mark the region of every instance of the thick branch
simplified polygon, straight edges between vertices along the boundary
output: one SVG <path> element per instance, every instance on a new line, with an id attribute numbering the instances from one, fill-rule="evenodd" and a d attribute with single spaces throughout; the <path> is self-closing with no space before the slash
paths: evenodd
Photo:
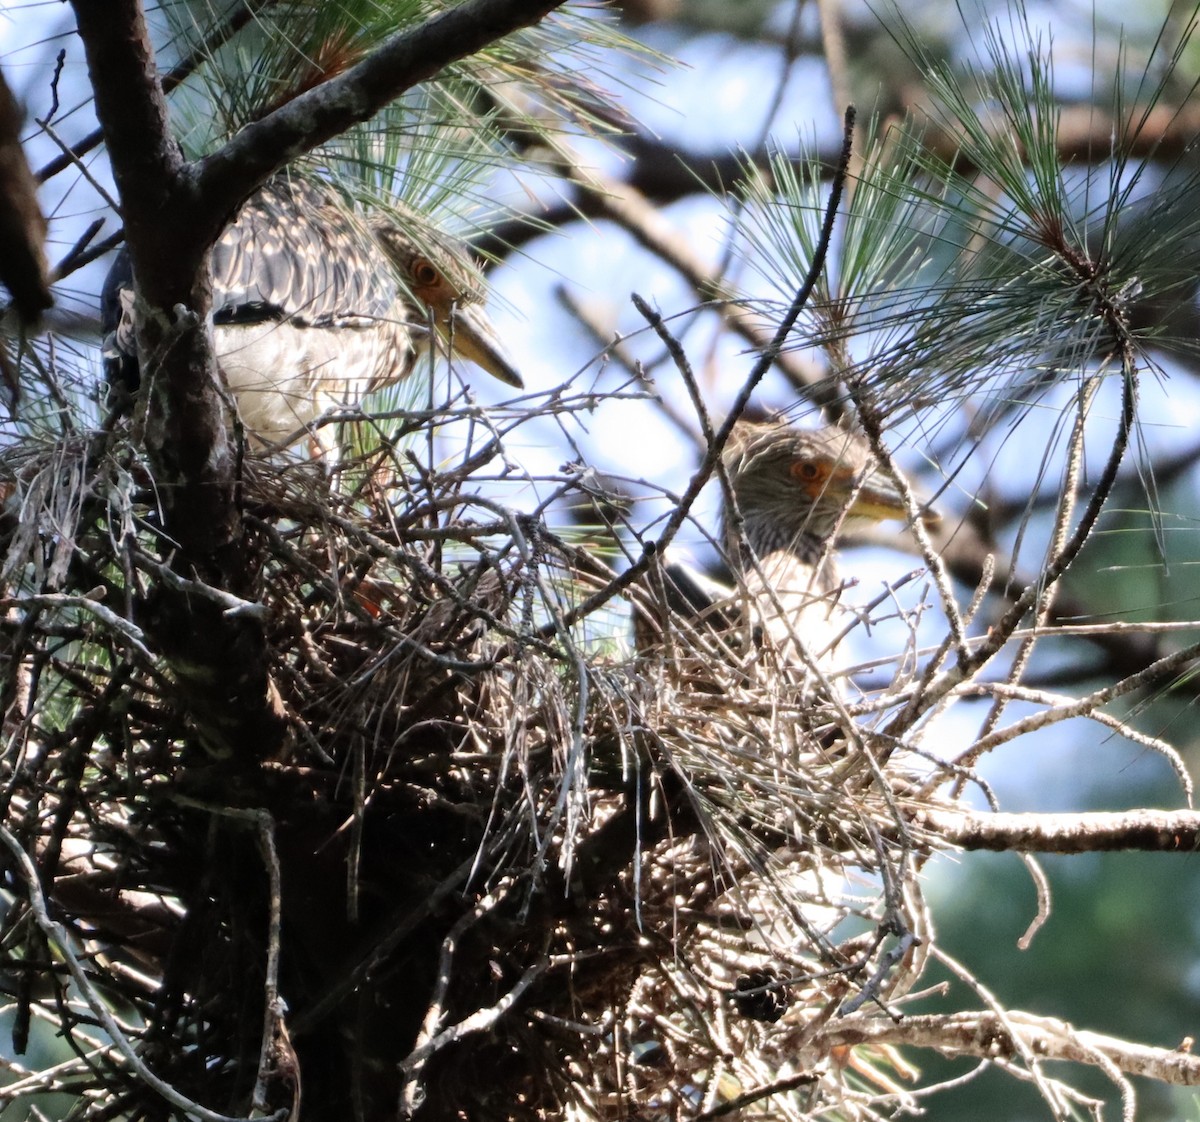
<path id="1" fill-rule="evenodd" d="M 1200 129 L 1200 106 L 1191 103 L 1178 107 L 1159 105 L 1148 110 L 1132 107 L 1126 120 L 1142 122 L 1138 128 L 1121 133 L 1123 125 L 1100 107 L 1088 105 L 1062 107 L 1057 113 L 1056 146 L 1062 163 L 1102 163 L 1111 157 L 1114 136 L 1119 137 L 1130 160 L 1150 158 L 1169 165 L 1189 152 Z M 641 133 L 622 145 L 633 159 L 627 183 L 660 204 L 705 191 L 722 191 L 743 177 L 746 157 L 734 151 L 716 150 L 704 153 L 680 150 L 675 144 Z M 923 140 L 927 148 L 954 166 L 964 176 L 980 170 L 966 163 L 951 136 L 932 123 Z M 837 143 L 831 138 L 826 149 L 793 157 L 793 166 L 801 170 L 814 155 L 832 177 L 837 157 Z M 749 160 L 765 174 L 769 174 L 767 152 L 754 152 Z M 909 101 L 915 106 L 927 100 L 923 91 L 911 91 Z"/>
<path id="2" fill-rule="evenodd" d="M 237 4 L 206 38 L 164 76 L 161 83 L 163 93 L 168 94 L 193 74 L 198 66 L 208 59 L 255 15 L 255 9 L 242 0 Z M 61 153 L 41 168 L 36 175 L 37 182 L 42 183 L 71 166 L 75 160 L 91 151 L 104 141 L 104 129 L 97 128 L 71 146 L 70 151 Z"/>
<path id="3" fill-rule="evenodd" d="M 372 115 L 400 94 L 452 62 L 545 15 L 564 0 L 471 0 L 392 38 L 347 72 L 300 96 L 238 134 L 218 152 L 195 165 L 186 164 L 169 130 L 168 113 L 146 25 L 136 0 L 75 0 L 74 4 L 116 182 L 120 191 L 127 240 L 143 308 L 138 345 L 154 394 L 146 440 L 169 502 L 188 511 L 172 527 L 192 553 L 210 555 L 237 538 L 233 468 L 210 347 L 203 326 L 210 298 L 203 257 L 236 207 L 273 173 L 301 153 Z"/>
<path id="4" fill-rule="evenodd" d="M 938 835 L 945 842 L 963 849 L 1068 854 L 1099 851 L 1193 852 L 1200 848 L 1200 812 L 1190 810 L 1170 811 L 1143 809 L 1121 812 L 1025 813 L 975 813 L 963 811 L 929 809 L 920 811 L 914 822 Z"/>
<path id="5" fill-rule="evenodd" d="M 253 562 L 241 547 L 237 468 L 207 319 L 212 285 L 205 256 L 237 206 L 272 174 L 302 152 L 372 115 L 411 86 L 559 6 L 564 0 L 469 0 L 386 42 L 357 65 L 245 128 L 218 152 L 197 164 L 187 164 L 170 131 L 168 109 L 139 0 L 73 0 L 114 176 L 120 192 L 126 238 L 136 282 L 139 359 L 147 398 L 145 441 L 166 511 L 166 530 L 182 547 L 176 563 L 216 589 L 254 600 L 257 588 Z M 216 755 L 269 751 L 283 733 L 278 700 L 269 680 L 262 621 L 228 614 L 160 581 L 146 603 L 148 627 L 171 666 L 203 740 Z"/>
<path id="6" fill-rule="evenodd" d="M 168 109 L 158 74 L 154 51 L 139 0 L 73 0 L 80 37 L 84 44 L 97 115 L 102 125 L 114 176 L 120 194 L 127 237 L 136 265 L 151 247 L 144 245 L 144 239 L 169 236 L 179 239 L 180 231 L 172 228 L 165 233 L 162 212 L 171 200 L 185 165 L 182 153 L 170 130 Z"/>
<path id="7" fill-rule="evenodd" d="M 540 20 L 566 0 L 467 0 L 412 29 L 397 34 L 344 73 L 299 96 L 259 121 L 247 125 L 220 150 L 199 163 L 198 189 L 205 202 L 227 215 L 255 188 L 297 156 L 370 117 L 414 85 L 433 76 L 449 64 L 470 55 L 510 33 Z"/>
<path id="8" fill-rule="evenodd" d="M 220 227 L 215 220 L 205 223 L 203 212 L 186 204 L 188 168 L 173 135 L 147 26 L 138 0 L 73 0 L 95 99 L 121 201 L 126 239 L 142 305 L 138 319 L 139 358 L 150 397 L 145 441 L 167 509 L 168 529 L 193 559 L 209 559 L 238 538 L 239 528 L 234 502 L 235 464 L 228 438 L 212 346 L 205 322 L 211 299 L 211 282 L 204 258 Z"/>

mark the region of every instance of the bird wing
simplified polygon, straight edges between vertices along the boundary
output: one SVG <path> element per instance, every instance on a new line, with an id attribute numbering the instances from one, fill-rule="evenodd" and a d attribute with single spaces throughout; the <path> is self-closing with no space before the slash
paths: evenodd
<path id="1" fill-rule="evenodd" d="M 395 318 L 398 292 L 393 270 L 368 228 L 341 205 L 331 191 L 305 180 L 277 176 L 250 198 L 222 233 L 213 249 L 213 318 L 216 325 L 287 321 L 298 327 L 365 326 Z M 129 253 L 123 248 L 114 260 L 100 295 L 107 379 L 135 388 L 138 380 L 132 309 L 133 277 Z"/>
<path id="2" fill-rule="evenodd" d="M 398 292 L 391 268 L 368 229 L 341 205 L 329 191 L 307 181 L 276 177 L 246 202 L 213 248 L 214 322 L 218 324 L 287 320 L 298 326 L 327 326 L 378 321 L 393 315 Z"/>

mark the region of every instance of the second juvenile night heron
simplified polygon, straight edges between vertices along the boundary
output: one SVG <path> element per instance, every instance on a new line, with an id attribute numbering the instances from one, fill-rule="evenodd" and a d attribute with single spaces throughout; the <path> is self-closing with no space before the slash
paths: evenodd
<path id="1" fill-rule="evenodd" d="M 889 519 L 905 520 L 910 516 L 902 494 L 881 471 L 864 438 L 834 425 L 810 432 L 782 423 L 761 424 L 741 421 L 735 426 L 722 458 L 741 520 L 740 532 L 727 502 L 722 516 L 725 552 L 740 588 L 716 595 L 713 586 L 682 566 L 667 566 L 668 595 L 676 607 L 725 627 L 745 621 L 742 613 L 748 609 L 757 641 L 774 649 L 786 663 L 804 663 L 798 644 L 826 668 L 846 621 L 835 555 L 837 539 L 843 532 Z M 925 511 L 921 520 L 932 527 L 939 519 L 934 511 Z"/>
<path id="2" fill-rule="evenodd" d="M 215 244 L 212 255 L 214 340 L 218 364 L 235 399 L 242 424 L 258 446 L 283 446 L 306 436 L 308 427 L 327 411 L 357 404 L 370 391 L 408 376 L 432 345 L 471 361 L 505 383 L 520 388 L 523 382 L 483 310 L 483 278 L 465 248 L 416 219 L 406 228 L 381 217 L 366 221 L 353 213 L 326 187 L 279 175 L 246 202 Z M 109 381 L 136 386 L 138 377 L 133 314 L 135 302 L 129 255 L 122 253 L 107 277 L 102 298 Z"/>

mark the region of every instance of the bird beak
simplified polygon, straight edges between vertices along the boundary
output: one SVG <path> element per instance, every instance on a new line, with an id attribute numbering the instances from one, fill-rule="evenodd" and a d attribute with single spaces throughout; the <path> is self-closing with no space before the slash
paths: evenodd
<path id="1" fill-rule="evenodd" d="M 904 498 L 889 480 L 879 475 L 871 474 L 854 480 L 857 490 L 851 492 L 852 496 L 846 511 L 847 517 L 872 521 L 893 520 L 908 521 L 909 513 Z M 921 511 L 920 520 L 927 530 L 933 529 L 941 523 L 941 514 L 927 505 Z"/>
<path id="2" fill-rule="evenodd" d="M 504 383 L 517 389 L 524 389 L 524 383 L 492 324 L 480 306 L 459 303 L 453 306 L 448 323 L 439 322 L 438 331 L 449 343 L 455 355 L 469 360 Z"/>

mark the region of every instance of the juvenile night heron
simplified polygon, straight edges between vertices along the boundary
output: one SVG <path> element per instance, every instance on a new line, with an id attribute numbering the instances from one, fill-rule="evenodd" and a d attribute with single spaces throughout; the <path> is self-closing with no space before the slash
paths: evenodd
<path id="1" fill-rule="evenodd" d="M 287 445 L 305 436 L 307 427 L 328 410 L 357 404 L 370 391 L 409 376 L 431 344 L 471 362 L 518 389 L 523 383 L 483 310 L 483 277 L 464 247 L 417 220 L 407 230 L 382 217 L 365 222 L 337 200 L 330 190 L 304 180 L 280 176 L 268 182 L 242 206 L 213 248 L 213 320 L 216 357 L 246 430 L 258 446 Z M 109 381 L 135 387 L 139 379 L 135 341 L 133 277 L 127 253 L 121 253 L 109 274 L 102 294 L 106 365 Z"/>
<path id="2" fill-rule="evenodd" d="M 799 644 L 826 670 L 846 621 L 834 551 L 840 533 L 887 519 L 906 520 L 909 516 L 903 496 L 880 469 L 865 439 L 836 426 L 806 432 L 783 423 L 760 424 L 741 421 L 735 426 L 722 459 L 742 522 L 740 534 L 728 503 L 723 511 L 723 536 L 727 558 L 739 585 L 738 591 L 724 589 L 682 565 L 666 566 L 668 601 L 674 609 L 727 629 L 743 623 L 748 609 L 757 643 L 773 648 L 786 664 L 805 664 Z M 940 519 L 933 511 L 925 511 L 921 520 L 931 527 Z"/>
<path id="3" fill-rule="evenodd" d="M 865 439 L 835 425 L 810 432 L 779 423 L 757 424 L 741 422 L 736 426 L 724 454 L 724 463 L 743 523 L 741 536 L 736 534 L 731 510 L 726 506 L 723 520 L 726 552 L 741 585 L 752 600 L 756 618 L 778 650 L 787 650 L 801 640 L 815 658 L 831 655 L 845 623 L 835 549 L 839 535 L 885 520 L 908 520 L 909 512 L 902 494 L 880 468 Z M 940 516 L 929 510 L 921 515 L 927 527 L 936 524 Z"/>

